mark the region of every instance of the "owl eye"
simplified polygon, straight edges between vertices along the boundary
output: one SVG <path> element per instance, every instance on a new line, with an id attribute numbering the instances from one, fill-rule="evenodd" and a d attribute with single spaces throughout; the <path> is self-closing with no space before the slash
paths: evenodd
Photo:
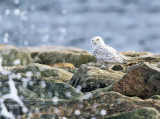
<path id="1" fill-rule="evenodd" d="M 98 41 L 99 41 L 99 39 L 95 39 Z"/>

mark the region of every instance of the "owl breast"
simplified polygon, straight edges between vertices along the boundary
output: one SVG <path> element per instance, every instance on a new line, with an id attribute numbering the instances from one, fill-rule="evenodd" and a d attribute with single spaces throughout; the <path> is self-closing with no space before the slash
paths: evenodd
<path id="1" fill-rule="evenodd" d="M 110 52 L 104 52 L 103 48 L 97 47 L 98 48 L 94 49 L 93 53 L 95 57 L 99 60 L 101 60 L 108 61 L 112 59 L 110 56 L 112 56 L 108 53 Z"/>

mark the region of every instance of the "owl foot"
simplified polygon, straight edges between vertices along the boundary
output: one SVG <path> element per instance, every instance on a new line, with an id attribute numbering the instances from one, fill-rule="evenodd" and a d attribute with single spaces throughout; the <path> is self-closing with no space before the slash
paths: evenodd
<path id="1" fill-rule="evenodd" d="M 106 67 L 107 66 L 103 65 L 99 68 L 106 69 Z"/>

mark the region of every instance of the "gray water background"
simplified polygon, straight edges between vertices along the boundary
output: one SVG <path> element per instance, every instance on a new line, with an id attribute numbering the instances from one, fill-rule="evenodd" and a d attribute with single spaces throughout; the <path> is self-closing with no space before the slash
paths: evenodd
<path id="1" fill-rule="evenodd" d="M 119 51 L 149 51 L 155 53 L 160 53 L 160 0 L 0 0 L 0 43 L 3 43 L 18 46 L 16 47 L 33 46 L 39 46 L 43 45 L 54 46 L 72 46 L 82 48 L 86 50 L 91 51 L 90 46 L 90 38 L 96 35 L 98 35 L 104 38 L 105 43 L 113 47 Z"/>

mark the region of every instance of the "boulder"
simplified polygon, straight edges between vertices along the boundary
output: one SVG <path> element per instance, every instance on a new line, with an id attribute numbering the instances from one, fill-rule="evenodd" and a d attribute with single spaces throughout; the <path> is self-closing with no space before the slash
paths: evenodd
<path id="1" fill-rule="evenodd" d="M 110 116 L 111 117 L 107 117 L 107 119 L 159 119 L 160 118 L 160 114 L 159 113 L 155 108 L 151 108 L 150 106 L 150 108 L 146 107 L 144 108 L 143 108 L 135 110 L 128 112 L 118 114 Z"/>
<path id="2" fill-rule="evenodd" d="M 52 77 L 52 81 L 53 79 L 56 80 L 62 80 L 64 82 L 68 82 L 71 78 L 73 75 L 73 74 L 69 72 L 59 68 L 51 67 L 50 66 L 36 63 L 31 63 L 33 64 L 30 64 L 26 66 L 15 68 L 14 67 L 11 71 L 15 73 L 21 73 L 35 76 L 40 77 Z"/>
<path id="3" fill-rule="evenodd" d="M 24 119 L 29 118 L 33 119 L 38 118 L 46 118 L 50 119 L 55 118 L 93 118 L 120 119 L 118 118 L 127 119 L 138 118 L 155 119 L 159 119 L 160 105 L 160 64 L 159 66 L 160 59 L 160 55 L 155 55 L 148 52 L 129 52 L 121 53 L 128 56 L 129 61 L 125 64 L 117 64 L 110 70 L 101 69 L 99 64 L 95 62 L 96 60 L 92 54 L 86 51 L 77 48 L 61 47 L 42 47 L 22 48 L 18 49 L 12 46 L 0 45 L 0 54 L 3 59 L 2 63 L 3 67 L 0 67 L 0 112 L 4 111 L 4 105 L 6 106 L 8 111 L 13 113 L 18 118 Z M 14 83 L 18 92 L 17 93 L 24 105 L 19 103 L 15 99 L 16 92 L 14 88 Z M 5 99 L 12 90 L 14 94 L 10 95 L 10 99 Z M 8 82 L 13 80 L 12 85 Z M 5 118 L 1 114 L 0 118 Z M 33 59 L 35 63 L 32 63 L 32 57 Z"/>
<path id="4" fill-rule="evenodd" d="M 155 63 L 156 63 L 160 62 L 160 55 L 141 55 L 143 56 L 132 57 L 128 57 L 128 59 L 129 59 L 125 65 L 129 66 L 127 65 L 131 66 L 142 62 L 152 63 L 150 64 Z"/>
<path id="5" fill-rule="evenodd" d="M 16 117 L 21 115 L 27 112 L 30 113 L 34 110 L 37 109 L 39 109 L 43 107 L 48 105 L 49 106 L 54 105 L 58 103 L 58 101 L 62 101 L 73 100 L 80 99 L 78 100 L 84 99 L 84 97 L 83 93 L 73 87 L 68 84 L 58 81 L 54 80 L 52 81 L 40 79 L 38 79 L 34 77 L 25 77 L 13 74 L 10 74 L 10 76 L 0 76 L 0 84 L 4 84 L 0 86 L 0 91 L 2 96 L 1 99 L 4 99 L 3 103 L 6 107 L 8 111 L 13 113 Z M 19 102 L 17 98 L 15 98 L 16 92 L 18 92 L 18 95 L 23 103 L 25 104 L 23 106 L 22 103 L 16 103 Z M 11 80 L 11 78 L 14 82 L 14 84 L 12 82 L 12 88 L 9 84 L 9 80 Z M 0 99 L 0 105 L 1 105 L 0 109 L 5 108 L 4 105 L 2 108 L 1 101 Z M 11 95 L 9 97 L 11 98 L 6 98 L 9 94 Z M 3 118 L 3 113 L 1 116 L 0 114 L 0 118 Z M 13 88 L 13 84 L 14 85 L 16 89 Z M 11 96 L 14 96 L 13 99 Z M 10 94 L 11 92 L 13 93 L 11 94 Z M 27 107 L 27 111 L 26 109 Z"/>
<path id="6" fill-rule="evenodd" d="M 32 63 L 33 61 L 30 54 L 17 49 L 17 48 L 14 47 L 9 45 L 0 45 L 0 56 L 2 59 L 2 65 L 5 66 L 9 66 L 22 65 L 26 65 Z"/>
<path id="7" fill-rule="evenodd" d="M 152 55 L 154 56 L 150 55 L 152 56 L 146 55 L 144 56 L 142 56 L 133 58 L 136 63 L 142 62 L 155 63 L 160 62 L 160 55 Z"/>
<path id="8" fill-rule="evenodd" d="M 76 89 L 68 84 L 65 83 L 61 81 L 56 80 L 52 80 L 52 81 L 41 78 L 29 77 L 23 76 L 19 76 L 19 74 L 18 73 L 17 77 L 12 78 L 18 90 L 19 95 L 26 97 L 26 99 L 40 98 L 47 99 L 52 99 L 53 97 L 57 97 L 59 99 L 65 99 L 69 100 L 78 99 L 83 99 L 84 97 L 82 93 L 77 89 Z M 0 88 L 0 91 L 2 95 L 9 93 L 10 91 L 9 87 L 8 82 L 9 77 L 5 76 L 0 76 L 0 83 L 3 84 Z M 14 75 L 16 74 L 12 74 L 10 75 Z"/>
<path id="9" fill-rule="evenodd" d="M 119 71 L 107 70 L 100 69 L 100 68 L 95 66 L 95 63 L 88 63 L 90 64 L 85 64 L 81 65 L 79 69 L 77 71 L 73 76 L 69 82 L 69 84 L 79 89 L 83 92 L 88 92 L 94 90 L 98 88 L 103 88 L 108 86 L 114 83 L 123 77 L 124 73 Z"/>
<path id="10" fill-rule="evenodd" d="M 72 73 L 76 73 L 74 72 L 78 69 L 76 68 L 75 67 L 73 64 L 69 63 L 55 63 L 57 64 L 52 64 L 49 66 L 59 68 L 63 69 Z"/>
<path id="11" fill-rule="evenodd" d="M 85 99 L 90 99 L 94 97 L 96 97 L 102 94 L 107 92 L 112 91 L 112 87 L 113 85 L 112 84 L 107 87 L 103 88 L 99 88 L 95 90 L 88 92 L 83 93 L 85 97 Z"/>
<path id="12" fill-rule="evenodd" d="M 143 62 L 147 62 L 153 64 L 151 63 L 156 63 L 160 62 L 160 55 L 156 55 L 152 53 L 148 52 L 143 52 L 145 51 L 141 52 L 137 52 L 129 51 L 125 51 L 127 52 L 122 52 L 120 53 L 126 56 L 128 60 L 125 65 L 124 63 L 123 65 L 124 69 L 139 63 Z"/>
<path id="13" fill-rule="evenodd" d="M 70 47 L 30 47 L 26 48 L 22 48 L 21 50 L 27 52 L 31 54 L 31 55 L 34 60 L 34 62 L 44 64 L 50 65 L 52 64 L 65 62 L 67 63 L 71 63 L 75 66 L 78 67 L 82 64 L 88 63 L 89 62 L 94 61 L 96 60 L 94 56 L 90 53 L 84 50 L 76 48 Z M 42 50 L 39 50 L 40 49 Z"/>
<path id="14" fill-rule="evenodd" d="M 127 73 L 124 75 L 122 79 L 118 81 L 114 84 L 113 85 L 113 91 L 119 92 L 120 93 L 124 95 L 131 96 L 137 96 L 141 98 L 145 99 L 157 94 L 160 94 L 160 86 L 159 88 L 160 82 L 160 69 L 156 67 L 156 65 L 145 63 L 140 63 L 133 66 L 126 70 Z"/>
<path id="15" fill-rule="evenodd" d="M 127 51 L 123 52 L 120 53 L 122 54 L 129 57 L 133 57 L 146 56 L 153 56 L 154 54 L 150 52 L 141 51 L 141 52 Z"/>
<path id="16" fill-rule="evenodd" d="M 158 64 L 157 62 L 157 67 L 160 68 L 160 61 Z"/>
<path id="17" fill-rule="evenodd" d="M 160 95 L 152 95 L 154 96 L 150 97 L 150 99 L 160 100 Z"/>
<path id="18" fill-rule="evenodd" d="M 90 99 L 82 100 L 77 100 L 65 102 L 61 102 L 56 105 L 52 106 L 46 106 L 39 110 L 39 112 L 34 111 L 30 118 L 32 119 L 37 118 L 48 117 L 49 119 L 58 117 L 61 118 L 65 118 L 63 117 L 70 118 L 94 118 L 101 119 L 105 118 L 106 119 L 109 117 L 111 118 L 112 116 L 117 118 L 115 114 L 120 115 L 120 117 L 129 117 L 126 119 L 133 119 L 130 117 L 136 117 L 134 116 L 141 117 L 147 117 L 145 116 L 151 117 L 151 119 L 154 117 L 156 117 L 155 119 L 158 119 L 160 108 L 160 104 L 158 100 L 154 100 L 148 99 L 150 100 L 144 100 L 136 98 L 127 97 L 120 94 L 116 92 L 114 92 L 110 91 L 112 92 L 107 92 L 103 93 L 96 97 Z M 31 115 L 23 115 L 23 118 L 21 119 L 24 119 L 30 116 Z M 68 105 L 70 106 L 65 106 Z M 134 118 L 137 119 L 139 118 Z"/>
<path id="19" fill-rule="evenodd" d="M 36 80 L 32 81 L 28 82 L 30 83 L 30 82 L 33 84 L 31 85 L 27 85 L 27 89 L 35 93 L 40 97 L 38 98 L 48 99 L 52 99 L 56 98 L 57 100 L 60 99 L 72 100 L 77 99 L 84 99 L 84 97 L 82 93 L 78 90 L 71 86 L 67 84 L 62 82 L 52 81 L 52 82 L 40 80 Z M 20 89 L 21 91 L 19 92 L 22 92 L 22 90 Z M 33 99 L 32 96 L 31 99 Z M 28 96 L 27 94 L 26 96 Z M 22 88 L 23 90 L 23 87 Z"/>

